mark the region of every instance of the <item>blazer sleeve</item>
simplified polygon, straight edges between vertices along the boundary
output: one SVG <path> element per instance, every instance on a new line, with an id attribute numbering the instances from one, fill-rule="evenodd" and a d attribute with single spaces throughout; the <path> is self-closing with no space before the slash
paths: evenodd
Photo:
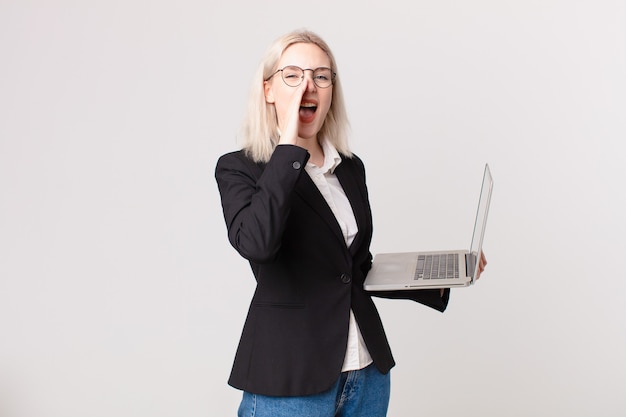
<path id="1" fill-rule="evenodd" d="M 405 299 L 412 300 L 441 312 L 445 311 L 449 302 L 450 292 L 450 288 L 445 288 L 443 296 L 440 296 L 440 289 L 407 290 L 389 291 L 376 291 L 368 292 L 373 296 L 391 299 Z"/>
<path id="2" fill-rule="evenodd" d="M 256 263 L 271 262 L 279 251 L 285 226 L 290 210 L 293 190 L 309 158 L 309 154 L 305 149 L 290 145 L 278 145 L 266 165 L 256 164 L 240 151 L 224 155 L 218 160 L 215 171 L 215 175 L 221 197 L 223 211 L 230 243 L 244 258 Z"/>

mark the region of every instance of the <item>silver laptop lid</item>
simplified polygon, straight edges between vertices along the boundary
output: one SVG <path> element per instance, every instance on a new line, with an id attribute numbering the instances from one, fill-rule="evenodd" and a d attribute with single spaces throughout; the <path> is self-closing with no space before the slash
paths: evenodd
<path id="1" fill-rule="evenodd" d="M 493 186 L 493 182 L 490 170 L 487 163 L 485 167 L 478 207 L 476 218 L 470 249 L 470 255 L 468 258 L 468 271 L 471 271 L 470 274 L 472 282 L 474 281 L 478 270 L 478 261 L 482 248 L 483 241 Z"/>

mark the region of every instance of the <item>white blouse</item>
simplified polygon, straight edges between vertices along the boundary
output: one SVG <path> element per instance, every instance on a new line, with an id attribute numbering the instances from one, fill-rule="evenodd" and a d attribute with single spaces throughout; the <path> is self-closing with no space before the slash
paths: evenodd
<path id="1" fill-rule="evenodd" d="M 331 209 L 342 231 L 347 246 L 350 246 L 358 230 L 355 217 L 348 199 L 334 172 L 335 168 L 341 163 L 341 157 L 332 144 L 326 140 L 322 140 L 321 145 L 324 152 L 324 163 L 322 167 L 318 167 L 310 162 L 306 165 L 305 169 L 317 187 Z M 348 343 L 343 365 L 342 372 L 364 368 L 373 362 L 365 344 L 352 310 L 350 310 L 350 318 L 348 336 Z"/>

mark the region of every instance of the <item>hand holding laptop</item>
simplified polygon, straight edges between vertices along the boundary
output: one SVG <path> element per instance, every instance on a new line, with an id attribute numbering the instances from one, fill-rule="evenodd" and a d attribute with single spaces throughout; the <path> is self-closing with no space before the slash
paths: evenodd
<path id="1" fill-rule="evenodd" d="M 477 280 L 479 279 L 487 264 L 488 263 L 483 251 L 481 249 L 481 255 L 478 267 L 477 275 L 475 279 Z"/>

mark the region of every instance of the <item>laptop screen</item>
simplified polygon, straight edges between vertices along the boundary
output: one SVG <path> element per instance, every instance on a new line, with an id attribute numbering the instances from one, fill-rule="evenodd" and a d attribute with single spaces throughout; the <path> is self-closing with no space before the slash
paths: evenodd
<path id="1" fill-rule="evenodd" d="M 468 265 L 468 271 L 471 271 L 472 281 L 476 277 L 478 265 L 478 257 L 480 256 L 487 218 L 491 197 L 493 182 L 490 170 L 487 163 L 485 167 L 483 180 L 473 234 L 470 249 L 470 255 Z"/>

